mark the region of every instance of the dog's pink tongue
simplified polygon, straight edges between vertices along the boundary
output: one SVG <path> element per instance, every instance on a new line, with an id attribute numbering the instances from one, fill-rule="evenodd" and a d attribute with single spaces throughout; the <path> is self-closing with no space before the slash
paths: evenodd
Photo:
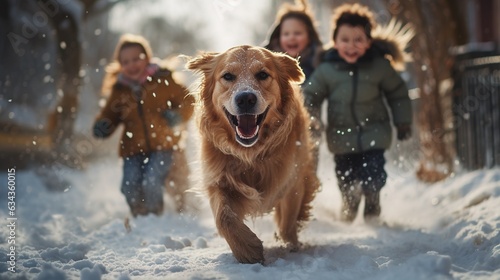
<path id="1" fill-rule="evenodd" d="M 238 131 L 243 137 L 247 137 L 249 138 L 254 136 L 256 132 L 257 128 L 256 117 L 253 115 L 241 115 L 243 116 L 239 116 L 238 123 Z"/>

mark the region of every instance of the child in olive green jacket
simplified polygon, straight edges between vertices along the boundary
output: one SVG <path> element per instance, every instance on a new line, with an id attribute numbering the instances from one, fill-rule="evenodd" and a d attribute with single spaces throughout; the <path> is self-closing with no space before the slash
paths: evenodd
<path id="1" fill-rule="evenodd" d="M 407 88 L 404 81 L 385 57 L 388 54 L 392 56 L 394 62 L 403 57 L 401 45 L 391 41 L 372 38 L 372 29 L 376 24 L 372 13 L 365 7 L 358 4 L 344 4 L 336 10 L 333 17 L 334 28 L 333 36 L 334 48 L 326 51 L 321 64 L 317 67 L 304 91 L 306 105 L 311 112 L 319 111 L 324 100 L 328 100 L 328 107 L 326 135 L 329 150 L 334 154 L 335 169 L 343 201 L 341 216 L 342 220 L 350 222 L 355 219 L 362 194 L 365 198 L 364 219 L 380 216 L 379 192 L 386 183 L 387 174 L 384 169 L 385 160 L 384 151 L 390 147 L 392 136 L 391 115 L 398 132 L 398 140 L 408 139 L 411 133 L 412 110 Z M 383 47 L 392 44 L 399 53 L 385 52 Z"/>

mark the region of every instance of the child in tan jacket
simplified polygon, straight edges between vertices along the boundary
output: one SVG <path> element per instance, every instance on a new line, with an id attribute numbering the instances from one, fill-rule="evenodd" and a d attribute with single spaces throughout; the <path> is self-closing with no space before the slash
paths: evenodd
<path id="1" fill-rule="evenodd" d="M 115 48 L 114 61 L 108 67 L 106 76 L 103 84 L 110 86 L 110 95 L 105 106 L 95 121 L 93 130 L 95 137 L 105 138 L 111 135 L 120 124 L 125 125 L 119 146 L 119 153 L 123 160 L 123 177 L 121 190 L 125 197 L 133 216 L 144 215 L 151 213 L 160 214 L 163 210 L 163 190 L 165 186 L 165 180 L 172 167 L 174 151 L 178 149 L 182 134 L 176 127 L 190 118 L 193 112 L 193 105 L 194 99 L 184 87 L 175 82 L 170 71 L 151 62 L 152 52 L 147 40 L 140 36 L 129 34 L 124 34 Z"/>

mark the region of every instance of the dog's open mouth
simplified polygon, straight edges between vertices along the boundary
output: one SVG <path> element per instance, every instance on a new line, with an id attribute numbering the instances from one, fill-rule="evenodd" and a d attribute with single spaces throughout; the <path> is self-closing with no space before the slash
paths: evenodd
<path id="1" fill-rule="evenodd" d="M 251 147 L 256 143 L 258 139 L 258 135 L 262 122 L 265 118 L 269 109 L 269 106 L 263 113 L 258 115 L 252 114 L 248 114 L 240 115 L 236 116 L 231 114 L 224 108 L 224 110 L 229 121 L 235 130 L 236 132 L 236 139 L 238 143 L 245 147 Z"/>

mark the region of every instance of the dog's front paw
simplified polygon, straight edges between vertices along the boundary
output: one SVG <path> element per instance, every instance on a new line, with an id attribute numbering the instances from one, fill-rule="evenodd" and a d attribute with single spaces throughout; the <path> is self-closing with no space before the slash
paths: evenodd
<path id="1" fill-rule="evenodd" d="M 237 248 L 232 248 L 233 254 L 237 260 L 241 263 L 264 263 L 263 245 L 261 240 L 254 235 L 254 237 L 245 240 L 240 244 L 238 244 Z"/>
<path id="2" fill-rule="evenodd" d="M 302 246 L 302 243 L 301 242 L 295 243 L 297 244 L 291 243 L 289 242 L 288 244 L 287 242 L 285 248 L 290 252 L 298 252 Z"/>

